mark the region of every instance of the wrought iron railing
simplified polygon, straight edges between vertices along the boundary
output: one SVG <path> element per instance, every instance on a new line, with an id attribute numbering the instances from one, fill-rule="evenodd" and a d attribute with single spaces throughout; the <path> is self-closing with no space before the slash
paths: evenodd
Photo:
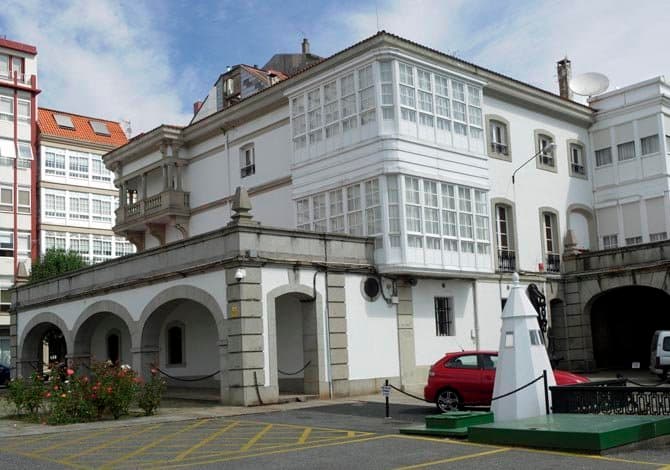
<path id="1" fill-rule="evenodd" d="M 546 272 L 556 273 L 560 272 L 560 265 L 561 259 L 560 255 L 556 254 L 547 254 Z"/>
<path id="2" fill-rule="evenodd" d="M 670 388 L 654 386 L 626 386 L 627 379 L 614 380 L 582 384 L 550 387 L 552 398 L 552 409 L 554 413 L 600 414 L 621 415 L 670 415 Z"/>
<path id="3" fill-rule="evenodd" d="M 498 270 L 502 272 L 514 272 L 516 269 L 516 262 L 515 251 L 502 249 L 498 249 Z"/>

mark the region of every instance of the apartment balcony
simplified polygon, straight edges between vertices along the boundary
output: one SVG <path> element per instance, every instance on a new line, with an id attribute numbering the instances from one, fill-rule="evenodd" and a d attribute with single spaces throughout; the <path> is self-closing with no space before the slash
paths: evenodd
<path id="1" fill-rule="evenodd" d="M 176 217 L 186 217 L 190 216 L 189 192 L 174 190 L 167 190 L 158 194 L 150 196 L 134 203 L 118 208 L 116 214 L 116 224 L 113 230 L 118 233 L 129 231 L 144 230 L 146 224 L 164 224 L 168 223 Z"/>
<path id="2" fill-rule="evenodd" d="M 500 272 L 516 272 L 516 256 L 515 251 L 503 249 L 498 249 L 498 258 L 497 270 Z"/>

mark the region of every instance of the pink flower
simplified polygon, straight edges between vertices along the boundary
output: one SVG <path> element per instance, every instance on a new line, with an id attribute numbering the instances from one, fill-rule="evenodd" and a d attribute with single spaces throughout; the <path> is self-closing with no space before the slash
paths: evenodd
<path id="1" fill-rule="evenodd" d="M 106 391 L 109 393 L 111 393 L 113 389 L 111 388 L 113 387 L 107 387 Z"/>
<path id="2" fill-rule="evenodd" d="M 51 392 L 46 392 L 45 396 L 46 398 L 50 398 L 51 396 Z"/>
<path id="3" fill-rule="evenodd" d="M 66 398 L 67 396 L 64 392 L 62 395 L 61 393 L 61 398 Z"/>
<path id="4" fill-rule="evenodd" d="M 54 391 L 60 390 L 59 389 L 58 385 L 54 385 L 54 389 L 53 387 Z"/>
<path id="5" fill-rule="evenodd" d="M 76 372 L 72 369 L 68 368 L 66 372 L 68 376 L 71 376 Z"/>

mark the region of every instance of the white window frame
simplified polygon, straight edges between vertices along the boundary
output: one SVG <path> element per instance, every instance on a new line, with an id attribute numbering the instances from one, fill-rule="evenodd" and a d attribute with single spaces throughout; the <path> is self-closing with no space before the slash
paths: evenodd
<path id="1" fill-rule="evenodd" d="M 255 174 L 255 147 L 253 143 L 249 143 L 240 147 L 240 171 L 241 179 Z"/>

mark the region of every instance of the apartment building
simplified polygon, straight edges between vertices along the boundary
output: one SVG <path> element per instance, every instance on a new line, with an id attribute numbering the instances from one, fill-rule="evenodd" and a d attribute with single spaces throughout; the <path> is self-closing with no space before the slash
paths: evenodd
<path id="1" fill-rule="evenodd" d="M 0 363 L 9 363 L 9 322 L 10 293 L 8 289 L 17 281 L 25 279 L 30 269 L 30 259 L 37 253 L 35 217 L 36 195 L 33 189 L 37 178 L 34 160 L 37 134 L 36 123 L 37 96 L 40 91 L 37 87 L 37 51 L 34 46 L 0 38 Z"/>
<path id="2" fill-rule="evenodd" d="M 115 209 L 118 205 L 118 192 L 114 185 L 114 174 L 104 166 L 102 155 L 126 143 L 127 137 L 118 122 L 44 108 L 39 108 L 38 126 L 39 130 L 38 150 L 41 161 L 38 186 L 40 205 L 39 226 L 40 255 L 52 248 L 60 248 L 77 252 L 89 263 L 97 263 L 134 252 L 134 247 L 124 238 L 115 236 L 112 230 Z"/>

